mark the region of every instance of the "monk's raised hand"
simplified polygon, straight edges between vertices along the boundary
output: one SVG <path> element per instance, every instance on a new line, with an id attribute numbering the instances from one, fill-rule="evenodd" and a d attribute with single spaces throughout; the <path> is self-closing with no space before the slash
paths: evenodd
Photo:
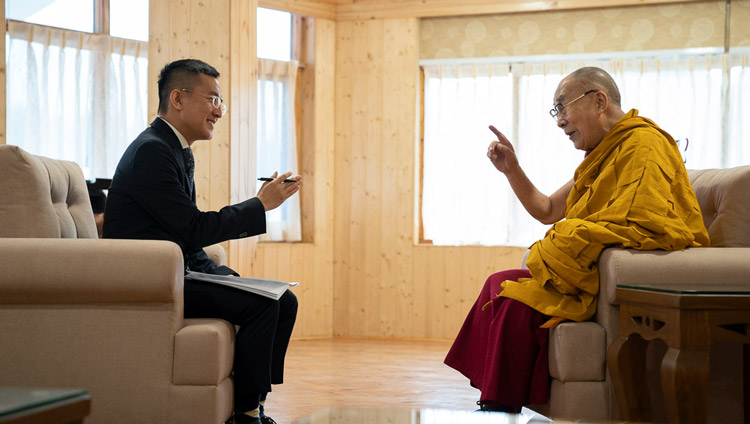
<path id="1" fill-rule="evenodd" d="M 489 146 L 487 156 L 493 164 L 500 172 L 507 173 L 518 167 L 518 160 L 512 145 L 506 137 L 498 130 L 494 126 L 490 125 L 489 128 L 495 135 L 498 139 L 496 141 L 492 141 Z"/>

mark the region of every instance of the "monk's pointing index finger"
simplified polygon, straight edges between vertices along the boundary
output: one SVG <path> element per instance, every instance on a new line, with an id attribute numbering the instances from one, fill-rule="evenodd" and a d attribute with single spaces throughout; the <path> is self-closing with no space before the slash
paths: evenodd
<path id="1" fill-rule="evenodd" d="M 489 128 L 496 136 L 499 139 L 497 140 L 502 140 L 504 137 L 500 131 L 496 129 L 493 125 L 490 125 Z"/>

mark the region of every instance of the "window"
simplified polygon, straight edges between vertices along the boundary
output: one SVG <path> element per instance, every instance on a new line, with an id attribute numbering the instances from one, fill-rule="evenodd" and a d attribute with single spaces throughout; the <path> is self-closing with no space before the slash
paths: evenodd
<path id="1" fill-rule="evenodd" d="M 622 95 L 623 110 L 639 109 L 640 115 L 651 118 L 676 139 L 689 139 L 689 145 L 683 153 L 688 168 L 730 167 L 750 163 L 750 125 L 740 117 L 750 114 L 750 69 L 747 52 L 693 55 L 682 52 L 664 52 L 651 57 L 590 58 L 565 61 L 443 64 L 428 61 L 423 62 L 424 80 L 424 141 L 422 161 L 421 233 L 424 241 L 440 245 L 504 245 L 527 246 L 543 236 L 546 227 L 530 217 L 512 192 L 504 176 L 496 171 L 485 155 L 487 146 L 494 137 L 486 128 L 492 123 L 505 134 L 514 145 L 522 167 L 531 180 L 543 193 L 550 194 L 571 178 L 575 169 L 583 158 L 583 152 L 575 150 L 548 114 L 557 85 L 564 76 L 582 66 L 598 66 L 607 70 L 615 78 Z M 683 149 L 688 143 L 680 141 Z"/>
<path id="2" fill-rule="evenodd" d="M 6 18 L 36 24 L 86 32 L 94 32 L 94 2 L 90 0 L 6 0 Z"/>
<path id="3" fill-rule="evenodd" d="M 291 58 L 292 36 L 292 13 L 264 8 L 257 8 L 257 32 L 258 36 L 257 49 L 257 56 L 261 59 L 265 59 L 290 62 Z"/>
<path id="4" fill-rule="evenodd" d="M 116 38 L 100 31 L 109 27 L 96 20 L 94 16 L 103 16 L 101 8 L 110 6 L 102 0 L 53 0 L 41 1 L 11 0 L 6 3 L 9 17 L 30 22 L 9 20 L 6 40 L 7 86 L 7 143 L 19 146 L 32 153 L 77 162 L 87 179 L 111 178 L 118 161 L 127 146 L 146 125 L 147 42 Z M 148 18 L 147 12 L 130 23 L 131 28 L 139 28 L 142 36 L 144 27 L 147 39 Z M 147 0 L 138 0 L 131 7 L 148 8 Z M 111 22 L 118 22 L 114 16 Z M 120 1 L 112 0 L 113 5 Z"/>
<path id="5" fill-rule="evenodd" d="M 6 15 L 8 19 L 83 32 L 108 34 L 115 37 L 148 41 L 148 27 L 149 5 L 148 0 L 7 0 L 6 5 Z M 103 22 L 100 16 L 109 16 L 109 22 Z"/>
<path id="6" fill-rule="evenodd" d="M 291 60 L 292 44 L 292 14 L 258 7 L 257 22 L 258 79 L 257 130 L 257 171 L 260 176 L 270 176 L 275 172 L 281 173 L 289 171 L 299 174 L 297 133 L 296 102 L 298 71 L 298 61 Z M 267 233 L 259 237 L 261 241 L 301 241 L 300 195 L 288 199 L 281 207 L 267 213 Z"/>
<path id="7" fill-rule="evenodd" d="M 148 26 L 149 18 L 149 0 L 109 0 L 109 15 L 110 19 L 109 34 L 114 37 L 148 41 L 149 35 L 149 30 Z"/>

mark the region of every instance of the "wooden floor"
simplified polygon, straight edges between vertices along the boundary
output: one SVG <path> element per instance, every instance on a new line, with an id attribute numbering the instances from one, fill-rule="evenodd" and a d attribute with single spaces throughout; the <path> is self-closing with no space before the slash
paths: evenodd
<path id="1" fill-rule="evenodd" d="M 479 391 L 469 386 L 468 380 L 459 373 L 443 364 L 443 359 L 450 346 L 450 342 L 430 341 L 393 341 L 358 339 L 326 339 L 322 340 L 292 340 L 288 351 L 284 384 L 275 386 L 267 401 L 266 412 L 280 424 L 289 423 L 328 406 L 415 408 L 435 408 L 465 410 L 476 410 Z"/>

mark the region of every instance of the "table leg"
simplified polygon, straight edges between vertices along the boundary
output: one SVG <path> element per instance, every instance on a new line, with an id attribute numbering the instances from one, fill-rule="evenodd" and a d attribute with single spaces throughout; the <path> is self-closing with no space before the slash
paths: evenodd
<path id="1" fill-rule="evenodd" d="M 649 395 L 645 381 L 646 370 L 645 365 L 647 342 L 640 335 L 632 334 L 626 337 L 620 336 L 608 347 L 607 358 L 607 363 L 615 390 L 620 412 L 620 418 L 629 421 L 638 421 L 649 422 L 651 418 L 651 412 Z"/>
<path id="2" fill-rule="evenodd" d="M 662 361 L 661 368 L 661 377 L 668 419 L 674 423 L 705 423 L 708 417 L 707 412 L 709 373 L 709 350 L 684 350 L 669 348 Z"/>
<path id="3" fill-rule="evenodd" d="M 744 420 L 745 424 L 750 424 L 750 344 L 744 344 L 743 347 L 743 385 L 744 403 Z"/>

